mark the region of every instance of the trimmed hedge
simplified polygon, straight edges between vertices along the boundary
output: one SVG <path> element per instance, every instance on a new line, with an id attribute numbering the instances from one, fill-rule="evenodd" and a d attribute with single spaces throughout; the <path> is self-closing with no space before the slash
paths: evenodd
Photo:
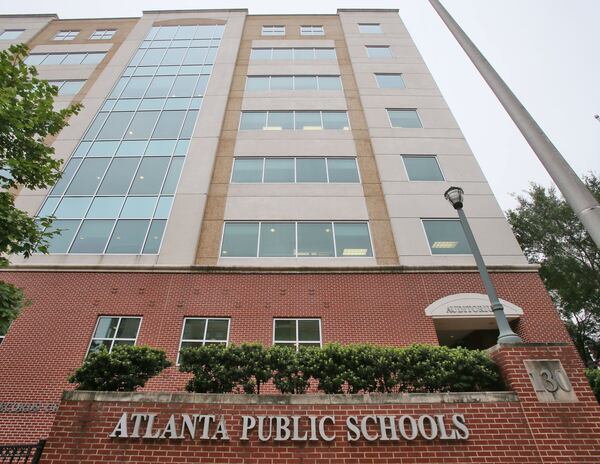
<path id="1" fill-rule="evenodd" d="M 591 387 L 599 403 L 600 403 L 600 369 L 596 368 L 594 369 L 590 368 L 585 370 L 586 375 L 589 381 Z"/>
<path id="2" fill-rule="evenodd" d="M 165 351 L 145 346 L 116 345 L 110 353 L 104 346 L 97 352 L 90 353 L 83 365 L 79 368 L 68 378 L 69 382 L 78 384 L 76 389 L 81 390 L 104 391 L 135 391 L 138 387 L 142 387 L 152 377 L 157 375 L 163 370 L 173 364 L 167 360 Z"/>
<path id="3" fill-rule="evenodd" d="M 321 348 L 305 348 L 298 351 L 288 347 L 276 346 L 265 348 L 257 343 L 237 346 L 209 345 L 183 350 L 180 357 L 180 370 L 195 375 L 186 386 L 187 391 L 206 393 L 225 393 L 233 391 L 249 393 L 260 393 L 260 386 L 270 380 L 281 393 L 305 393 L 312 378 L 317 384 L 319 390 L 325 393 L 364 393 L 478 391 L 502 390 L 503 386 L 497 367 L 484 351 L 426 345 L 413 345 L 404 348 L 386 347 L 362 344 L 349 345 L 329 344 Z"/>

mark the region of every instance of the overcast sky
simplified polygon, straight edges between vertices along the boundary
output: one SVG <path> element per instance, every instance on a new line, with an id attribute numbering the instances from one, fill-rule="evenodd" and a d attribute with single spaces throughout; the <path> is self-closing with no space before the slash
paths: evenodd
<path id="1" fill-rule="evenodd" d="M 445 6 L 495 67 L 579 175 L 592 171 L 600 174 L 600 123 L 592 116 L 600 111 L 600 0 L 441 0 Z M 511 194 L 526 190 L 531 181 L 550 186 L 551 181 L 541 165 L 499 103 L 426 0 L 366 1 L 303 0 L 299 2 L 264 0 L 245 1 L 223 0 L 190 1 L 186 0 L 105 0 L 97 2 L 86 0 L 29 0 L 23 3 L 4 0 L 0 8 L 1 14 L 36 13 L 57 13 L 60 18 L 141 16 L 142 10 L 163 9 L 227 8 L 248 8 L 250 14 L 304 13 L 335 13 L 337 8 L 397 8 L 461 127 L 503 209 L 514 207 L 516 203 Z"/>

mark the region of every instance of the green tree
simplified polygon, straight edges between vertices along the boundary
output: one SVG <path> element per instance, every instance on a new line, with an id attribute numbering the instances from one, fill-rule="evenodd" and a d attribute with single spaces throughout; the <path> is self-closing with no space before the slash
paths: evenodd
<path id="1" fill-rule="evenodd" d="M 54 112 L 53 105 L 58 89 L 44 80 L 38 79 L 36 68 L 25 65 L 24 61 L 29 49 L 23 44 L 11 46 L 8 50 L 0 51 L 0 268 L 9 265 L 8 255 L 19 254 L 27 257 L 36 252 L 47 252 L 48 239 L 61 232 L 48 230 L 52 218 L 34 218 L 15 206 L 14 195 L 17 188 L 41 189 L 50 187 L 60 178 L 61 161 L 53 158 L 54 149 L 44 143 L 46 138 L 58 134 L 66 125 L 69 117 L 80 112 L 79 104 Z M 0 333 L 5 330 L 18 313 L 25 300 L 21 290 L 8 283 L 0 281 Z"/>
<path id="2" fill-rule="evenodd" d="M 532 184 L 525 195 L 517 196 L 518 205 L 516 209 L 507 211 L 508 219 L 529 262 L 540 264 L 540 274 L 565 323 L 584 362 L 589 366 L 597 365 L 600 358 L 600 252 L 564 199 L 558 195 L 555 189 Z M 600 200 L 600 178 L 592 173 L 582 179 L 596 198 Z"/>

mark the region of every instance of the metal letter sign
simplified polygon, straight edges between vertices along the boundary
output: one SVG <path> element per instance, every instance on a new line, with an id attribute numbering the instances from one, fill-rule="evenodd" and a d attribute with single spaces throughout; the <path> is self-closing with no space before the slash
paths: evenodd
<path id="1" fill-rule="evenodd" d="M 577 398 L 573 390 L 567 375 L 559 360 L 524 360 L 524 363 L 537 396 L 540 402 L 576 402 Z"/>

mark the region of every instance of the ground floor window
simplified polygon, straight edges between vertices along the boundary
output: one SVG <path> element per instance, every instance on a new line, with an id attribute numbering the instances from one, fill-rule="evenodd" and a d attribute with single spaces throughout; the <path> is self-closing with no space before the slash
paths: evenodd
<path id="1" fill-rule="evenodd" d="M 115 345 L 135 345 L 141 323 L 141 317 L 121 317 L 101 316 L 98 319 L 92 340 L 87 354 L 100 350 L 102 346 L 106 347 L 110 353 Z"/>

